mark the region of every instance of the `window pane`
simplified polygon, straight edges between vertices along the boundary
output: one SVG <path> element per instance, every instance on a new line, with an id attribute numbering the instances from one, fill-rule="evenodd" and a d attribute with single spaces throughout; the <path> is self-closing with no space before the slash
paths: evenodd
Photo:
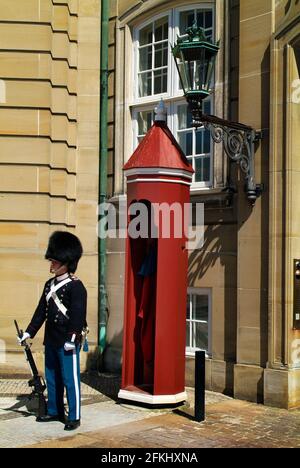
<path id="1" fill-rule="evenodd" d="M 179 106 L 178 107 L 178 126 L 179 130 L 186 129 L 188 128 L 187 119 L 187 106 L 183 105 Z"/>
<path id="2" fill-rule="evenodd" d="M 179 135 L 179 144 L 181 147 L 186 156 L 191 156 L 192 154 L 192 144 L 193 136 L 192 132 L 181 132 Z"/>
<path id="3" fill-rule="evenodd" d="M 165 42 L 155 45 L 155 68 L 163 67 L 168 65 L 168 46 L 167 42 Z"/>
<path id="4" fill-rule="evenodd" d="M 210 159 L 211 158 L 207 157 L 203 159 L 203 177 L 204 181 L 210 181 Z"/>
<path id="5" fill-rule="evenodd" d="M 208 99 L 204 100 L 203 105 L 204 103 L 204 113 L 207 114 L 211 114 L 211 101 L 210 99 L 206 100 Z"/>
<path id="6" fill-rule="evenodd" d="M 192 139 L 193 135 L 192 132 L 186 134 L 186 155 L 192 155 L 193 151 L 192 146 Z"/>
<path id="7" fill-rule="evenodd" d="M 152 73 L 150 72 L 146 72 L 148 73 L 139 74 L 138 81 L 139 93 L 139 97 L 143 97 L 148 96 L 152 94 Z"/>
<path id="8" fill-rule="evenodd" d="M 186 322 L 186 347 L 191 347 L 191 343 L 190 330 L 190 322 Z"/>
<path id="9" fill-rule="evenodd" d="M 205 28 L 204 17 L 204 12 L 202 11 L 197 11 L 197 25 L 200 27 Z"/>
<path id="10" fill-rule="evenodd" d="M 198 130 L 196 133 L 196 154 L 202 154 L 203 152 L 203 132 L 202 130 Z"/>
<path id="11" fill-rule="evenodd" d="M 140 34 L 139 41 L 140 45 L 152 44 L 152 22 L 151 24 L 140 30 Z"/>
<path id="12" fill-rule="evenodd" d="M 211 139 L 210 132 L 209 130 L 205 130 L 204 133 L 204 142 L 203 153 L 207 154 L 210 153 L 211 147 L 210 148 L 211 143 Z"/>
<path id="13" fill-rule="evenodd" d="M 190 301 L 191 307 L 191 316 L 187 318 L 186 325 L 186 344 L 187 348 L 198 349 L 209 351 L 209 319 L 210 321 L 209 312 L 209 296 L 206 294 L 193 294 L 189 293 L 186 300 Z"/>
<path id="14" fill-rule="evenodd" d="M 198 157 L 200 158 L 195 158 L 195 182 L 209 182 L 210 180 L 210 158 L 208 157 Z"/>
<path id="15" fill-rule="evenodd" d="M 163 75 L 162 84 L 163 87 L 162 92 L 167 92 L 167 86 L 168 80 L 167 82 L 168 74 L 168 69 L 166 68 L 167 69 L 163 69 L 162 72 Z"/>
<path id="16" fill-rule="evenodd" d="M 206 323 L 195 323 L 195 344 L 197 348 L 208 351 L 208 324 Z"/>
<path id="17" fill-rule="evenodd" d="M 205 30 L 206 37 L 209 39 L 212 39 L 212 19 L 213 19 L 211 10 L 192 10 L 188 11 L 182 12 L 180 14 L 179 24 L 180 36 L 186 33 L 187 28 L 191 27 L 196 21 L 197 25 Z"/>
<path id="18" fill-rule="evenodd" d="M 154 23 L 154 32 L 155 42 L 156 42 L 168 39 L 168 19 L 169 18 L 165 17 L 158 20 Z"/>
<path id="19" fill-rule="evenodd" d="M 154 94 L 158 94 L 167 92 L 167 69 L 162 69 L 160 70 L 156 70 L 154 73 Z"/>
<path id="20" fill-rule="evenodd" d="M 151 127 L 153 119 L 153 115 L 151 111 L 140 111 L 142 112 L 138 112 L 137 121 L 138 119 L 138 135 L 145 135 Z"/>
<path id="21" fill-rule="evenodd" d="M 186 310 L 186 318 L 189 319 L 190 317 L 190 295 L 187 295 Z"/>
<path id="22" fill-rule="evenodd" d="M 210 10 L 197 10 L 197 24 L 198 26 L 203 28 L 207 39 L 212 40 L 212 11 Z"/>
<path id="23" fill-rule="evenodd" d="M 187 121 L 187 106 L 185 105 L 181 105 L 177 107 L 178 111 L 178 129 L 180 130 L 188 128 Z"/>
<path id="24" fill-rule="evenodd" d="M 195 320 L 199 320 L 203 321 L 208 322 L 208 296 L 206 295 L 196 295 L 194 296 L 195 300 L 194 302 L 193 319 Z"/>
<path id="25" fill-rule="evenodd" d="M 205 27 L 206 29 L 211 28 L 212 28 L 212 11 L 206 11 L 205 14 Z"/>
<path id="26" fill-rule="evenodd" d="M 178 121 L 178 129 L 180 130 L 185 129 L 192 128 L 192 117 L 190 112 L 188 112 L 188 108 L 187 105 L 180 105 L 177 107 Z"/>
<path id="27" fill-rule="evenodd" d="M 195 15 L 194 11 L 184 11 L 186 12 L 181 12 L 180 15 L 179 25 L 180 35 L 182 35 L 186 33 L 187 28 L 192 26 L 195 20 Z"/>
<path id="28" fill-rule="evenodd" d="M 139 52 L 140 54 L 140 61 L 139 65 L 140 71 L 151 70 L 152 68 L 152 46 L 146 46 L 148 47 L 141 48 Z"/>
<path id="29" fill-rule="evenodd" d="M 203 158 L 195 158 L 195 182 L 202 182 L 204 181 L 203 172 Z"/>

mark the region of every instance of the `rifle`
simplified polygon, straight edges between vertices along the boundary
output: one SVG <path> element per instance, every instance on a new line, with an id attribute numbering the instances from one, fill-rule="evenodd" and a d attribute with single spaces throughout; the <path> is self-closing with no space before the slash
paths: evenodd
<path id="1" fill-rule="evenodd" d="M 47 405 L 44 393 L 46 386 L 44 379 L 39 374 L 29 344 L 24 340 L 21 344 L 24 348 L 24 352 L 27 360 L 29 364 L 32 375 L 32 378 L 28 381 L 28 385 L 32 388 L 32 392 L 30 398 L 38 397 L 38 417 L 45 416 L 47 413 Z M 20 339 L 23 335 L 23 331 L 19 329 L 18 323 L 15 319 L 14 321 L 18 336 Z"/>

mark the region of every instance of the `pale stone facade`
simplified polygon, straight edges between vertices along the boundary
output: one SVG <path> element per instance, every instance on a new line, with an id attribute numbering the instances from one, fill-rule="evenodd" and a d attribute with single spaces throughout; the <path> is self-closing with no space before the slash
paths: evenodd
<path id="1" fill-rule="evenodd" d="M 300 258 L 299 175 L 300 63 L 300 3 L 296 0 L 217 0 L 213 1 L 155 0 L 114 0 L 110 2 L 108 152 L 109 194 L 113 202 L 126 195 L 122 167 L 133 151 L 132 112 L 134 75 L 133 36 L 134 28 L 169 10 L 189 6 L 213 6 L 215 13 L 215 31 L 222 44 L 216 68 L 215 112 L 218 116 L 241 122 L 263 132 L 263 139 L 257 146 L 255 157 L 255 182 L 265 184 L 263 193 L 252 209 L 244 195 L 244 179 L 237 167 L 229 164 L 221 149 L 216 147 L 213 189 L 193 194 L 192 202 L 205 202 L 205 240 L 204 249 L 190 253 L 189 287 L 211 289 L 212 300 L 211 323 L 211 348 L 207 364 L 207 389 L 232 394 L 238 398 L 284 407 L 300 406 L 300 332 L 293 329 L 294 259 Z M 1 174 L 0 219 L 0 238 L 1 338 L 5 339 L 9 351 L 16 351 L 12 319 L 16 317 L 22 324 L 26 323 L 37 301 L 48 272 L 43 256 L 49 233 L 56 229 L 70 229 L 82 238 L 85 251 L 78 273 L 88 287 L 91 343 L 97 345 L 97 238 L 96 234 L 99 160 L 99 65 L 100 1 L 0 0 L 0 170 Z M 109 316 L 105 365 L 108 370 L 121 370 L 124 287 L 124 241 L 111 239 L 107 243 L 107 283 Z M 193 358 L 187 358 L 187 383 L 193 382 Z M 228 179 L 237 192 L 232 199 L 225 190 Z"/>
<path id="2" fill-rule="evenodd" d="M 256 182 L 265 185 L 263 194 L 252 209 L 243 193 L 244 179 L 235 166 L 231 168 L 230 178 L 238 193 L 228 207 L 221 192 L 225 177 L 221 174 L 228 174 L 226 156 L 222 173 L 220 161 L 215 155 L 216 166 L 214 190 L 192 196 L 193 201 L 202 201 L 206 204 L 205 219 L 206 231 L 204 249 L 190 253 L 189 286 L 197 288 L 207 288 L 212 290 L 211 351 L 207 364 L 207 389 L 233 394 L 239 398 L 285 407 L 300 405 L 299 357 L 299 331 L 292 331 L 294 271 L 292 261 L 300 256 L 298 241 L 300 227 L 297 218 L 298 189 L 296 160 L 299 149 L 298 133 L 296 129 L 299 124 L 299 99 L 293 101 L 292 96 L 299 96 L 299 58 L 300 6 L 297 1 L 245 0 L 237 1 L 191 2 L 153 1 L 124 1 L 115 2 L 110 25 L 116 24 L 115 44 L 111 44 L 112 66 L 115 72 L 115 121 L 111 122 L 114 132 L 115 166 L 112 195 L 116 198 L 125 192 L 121 168 L 132 152 L 132 117 L 130 109 L 132 103 L 133 63 L 132 47 L 134 27 L 169 9 L 190 5 L 214 5 L 216 13 L 216 35 L 225 47 L 217 65 L 216 78 L 216 114 L 222 117 L 237 120 L 263 132 L 263 139 L 257 147 L 255 158 Z M 122 242 L 110 241 L 108 255 L 108 286 L 111 302 L 106 363 L 114 368 L 119 367 L 121 346 L 123 302 L 119 287 L 123 283 L 124 249 Z M 193 359 L 187 360 L 187 382 L 193 382 Z"/>
<path id="3" fill-rule="evenodd" d="M 97 284 L 98 268 L 96 227 L 98 198 L 99 122 L 100 7 L 98 1 L 4 0 L 0 0 L 0 35 L 1 39 L 0 62 L 1 92 L 0 101 L 0 178 L 1 182 L 0 209 L 0 289 L 1 293 L 0 310 L 1 339 L 5 341 L 6 351 L 6 365 L 25 364 L 21 349 L 17 349 L 13 319 L 18 319 L 20 326 L 25 327 L 35 308 L 45 281 L 49 276 L 49 264 L 43 259 L 49 234 L 58 229 L 69 230 L 77 234 L 82 241 L 85 253 L 78 270 L 78 275 L 87 286 L 89 299 L 88 314 L 91 331 L 91 346 L 95 345 L 97 338 Z M 34 350 L 41 349 L 42 331 L 35 340 Z"/>

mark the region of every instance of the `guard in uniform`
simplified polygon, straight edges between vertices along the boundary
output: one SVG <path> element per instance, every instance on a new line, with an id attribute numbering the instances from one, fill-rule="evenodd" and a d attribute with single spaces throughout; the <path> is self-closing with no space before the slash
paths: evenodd
<path id="1" fill-rule="evenodd" d="M 62 231 L 56 231 L 51 235 L 45 256 L 51 263 L 50 272 L 56 276 L 47 281 L 38 305 L 30 323 L 19 342 L 29 338 L 34 338 L 45 321 L 45 328 L 44 342 L 45 348 L 45 374 L 48 392 L 48 411 L 46 416 L 37 418 L 37 422 L 64 421 L 64 388 L 66 388 L 67 401 L 69 409 L 68 418 L 65 424 L 65 430 L 73 430 L 80 426 L 80 370 L 79 355 L 83 330 L 86 326 L 86 316 L 87 292 L 82 282 L 74 276 L 78 262 L 82 254 L 82 247 L 79 239 L 71 233 Z"/>

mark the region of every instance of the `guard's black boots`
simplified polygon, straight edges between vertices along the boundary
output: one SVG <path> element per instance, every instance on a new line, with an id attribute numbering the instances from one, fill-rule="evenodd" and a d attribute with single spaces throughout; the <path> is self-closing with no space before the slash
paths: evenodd
<path id="1" fill-rule="evenodd" d="M 64 430 L 69 431 L 74 430 L 80 426 L 80 420 L 74 420 L 72 421 L 67 421 L 66 426 L 65 424 Z"/>
<path id="2" fill-rule="evenodd" d="M 38 416 L 36 419 L 37 422 L 44 422 L 59 421 L 64 423 L 65 421 L 64 416 L 62 415 L 46 415 L 42 416 Z"/>

